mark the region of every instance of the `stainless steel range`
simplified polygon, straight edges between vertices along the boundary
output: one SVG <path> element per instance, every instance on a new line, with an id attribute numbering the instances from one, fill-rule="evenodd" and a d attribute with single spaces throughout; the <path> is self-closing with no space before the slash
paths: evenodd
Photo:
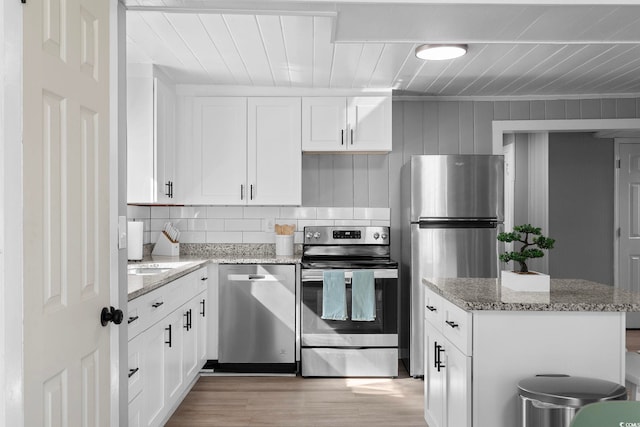
<path id="1" fill-rule="evenodd" d="M 301 332 L 301 370 L 303 376 L 386 376 L 394 377 L 398 375 L 398 264 L 390 258 L 390 240 L 389 227 L 353 226 L 305 227 L 301 272 L 302 303 Z M 340 315 L 331 319 L 323 308 L 323 304 L 336 306 Z M 362 301 L 368 304 L 369 316 L 361 317 Z"/>

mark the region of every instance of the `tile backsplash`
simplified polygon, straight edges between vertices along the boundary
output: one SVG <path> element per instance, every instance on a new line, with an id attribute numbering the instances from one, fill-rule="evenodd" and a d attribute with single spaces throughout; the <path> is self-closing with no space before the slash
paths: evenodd
<path id="1" fill-rule="evenodd" d="M 275 243 L 273 224 L 296 224 L 295 243 L 302 243 L 303 239 L 302 231 L 305 226 L 322 225 L 369 225 L 390 226 L 390 208 L 300 207 L 274 207 L 198 206 L 149 206 L 129 205 L 127 211 L 128 221 L 144 221 L 144 244 L 156 242 L 165 223 L 171 222 L 181 231 L 180 242 L 185 243 Z"/>

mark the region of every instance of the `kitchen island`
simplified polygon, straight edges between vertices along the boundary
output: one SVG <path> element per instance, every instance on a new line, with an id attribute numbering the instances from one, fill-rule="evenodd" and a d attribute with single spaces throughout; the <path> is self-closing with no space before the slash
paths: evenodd
<path id="1" fill-rule="evenodd" d="M 502 288 L 498 279 L 455 278 L 447 279 L 422 279 L 425 287 L 425 419 L 430 426 L 478 426 L 512 427 L 518 425 L 518 406 L 517 385 L 520 380 L 538 374 L 564 374 L 597 378 L 624 384 L 625 372 L 625 311 L 640 311 L 640 295 L 608 286 L 584 280 L 552 279 L 550 293 L 517 292 Z"/>

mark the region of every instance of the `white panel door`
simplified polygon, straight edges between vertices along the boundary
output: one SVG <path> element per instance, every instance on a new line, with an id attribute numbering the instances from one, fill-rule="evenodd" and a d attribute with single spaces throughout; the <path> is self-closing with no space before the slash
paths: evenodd
<path id="1" fill-rule="evenodd" d="M 340 151 L 346 149 L 347 137 L 347 121 L 346 98 L 342 97 L 304 97 L 302 100 L 302 151 Z"/>
<path id="2" fill-rule="evenodd" d="M 392 119 L 392 106 L 391 97 L 354 97 L 348 99 L 348 113 L 349 131 L 347 149 L 354 151 L 378 151 L 389 152 L 392 148 L 392 131 L 391 127 Z"/>
<path id="3" fill-rule="evenodd" d="M 618 171 L 619 176 L 618 187 L 619 225 L 620 229 L 619 246 L 619 274 L 618 287 L 640 293 L 640 140 L 639 143 L 619 143 L 619 151 L 620 167 Z M 634 328 L 640 327 L 640 314 L 630 312 L 627 316 L 627 327 Z"/>
<path id="4" fill-rule="evenodd" d="M 193 125 L 194 145 L 190 167 L 193 175 L 193 191 L 189 197 L 189 203 L 226 204 L 245 204 L 248 197 L 246 164 L 247 154 L 247 103 L 246 98 L 238 97 L 196 97 L 193 102 Z"/>
<path id="5" fill-rule="evenodd" d="M 248 152 L 247 163 L 249 194 L 248 204 L 263 205 L 301 205 L 301 165 L 302 161 L 301 146 L 300 98 L 279 98 L 263 97 L 261 98 L 248 98 Z"/>
<path id="6" fill-rule="evenodd" d="M 110 198 L 117 196 L 109 194 L 109 27 L 110 2 L 83 0 L 43 0 L 27 2 L 24 6 L 24 87 L 23 166 L 24 178 L 24 418 L 26 426 L 109 426 L 111 410 L 110 363 L 110 327 L 101 327 L 100 312 L 110 301 L 110 269 L 109 214 Z"/>

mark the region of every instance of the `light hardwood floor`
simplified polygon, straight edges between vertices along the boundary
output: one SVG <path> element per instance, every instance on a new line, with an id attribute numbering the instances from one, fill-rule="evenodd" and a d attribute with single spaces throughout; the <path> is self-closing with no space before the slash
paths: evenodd
<path id="1" fill-rule="evenodd" d="M 311 378 L 289 377 L 201 377 L 167 424 L 168 427 L 235 426 L 344 426 L 352 427 L 365 426 L 426 426 L 423 416 L 423 382 L 407 376 L 403 369 L 403 376 L 394 379 L 358 378 Z"/>
<path id="2" fill-rule="evenodd" d="M 426 426 L 423 416 L 423 382 L 407 376 L 406 371 L 401 367 L 401 377 L 394 379 L 352 379 L 284 377 L 201 377 L 167 424 L 168 427 L 243 426 L 346 426 L 351 427 L 368 426 Z M 640 330 L 631 330 L 626 332 L 626 343 L 628 351 L 640 351 Z"/>

